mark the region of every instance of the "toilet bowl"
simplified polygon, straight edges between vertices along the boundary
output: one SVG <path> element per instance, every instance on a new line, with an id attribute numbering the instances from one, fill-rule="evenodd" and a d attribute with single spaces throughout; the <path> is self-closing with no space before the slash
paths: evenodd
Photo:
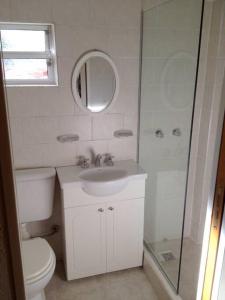
<path id="1" fill-rule="evenodd" d="M 39 168 L 35 169 L 15 170 L 16 179 L 17 193 L 18 208 L 22 231 L 22 239 L 29 238 L 30 234 L 26 229 L 26 223 L 45 220 L 51 217 L 53 209 L 55 182 L 55 178 L 56 172 L 54 168 Z M 22 241 L 22 261 L 24 273 L 25 288 L 27 300 L 45 300 L 45 296 L 44 289 L 50 280 L 54 272 L 56 261 L 55 255 L 52 249 L 46 240 L 42 238 L 35 238 L 33 239 L 27 239 Z"/>
<path id="2" fill-rule="evenodd" d="M 44 289 L 51 279 L 55 269 L 56 260 L 55 255 L 52 249 L 46 240 L 42 238 L 33 238 L 35 239 L 26 240 L 22 241 L 22 248 L 23 268 L 24 272 L 25 286 L 26 296 L 28 300 L 46 300 L 45 296 Z"/>

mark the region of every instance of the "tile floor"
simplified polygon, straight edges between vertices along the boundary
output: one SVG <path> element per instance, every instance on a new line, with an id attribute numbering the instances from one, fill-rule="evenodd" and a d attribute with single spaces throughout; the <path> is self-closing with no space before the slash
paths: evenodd
<path id="1" fill-rule="evenodd" d="M 106 274 L 68 282 L 65 279 L 64 271 L 62 263 L 58 263 L 53 277 L 46 289 L 46 300 L 159 300 L 156 295 L 142 268 L 137 268 Z"/>
<path id="2" fill-rule="evenodd" d="M 196 300 L 197 286 L 198 280 L 199 270 L 201 255 L 201 249 L 202 245 L 194 243 L 191 239 L 184 239 L 183 250 L 183 254 L 181 267 L 180 286 L 180 294 L 183 300 Z"/>
<path id="3" fill-rule="evenodd" d="M 180 290 L 179 294 L 183 300 L 195 300 L 196 298 L 197 287 L 199 266 L 200 262 L 201 249 L 201 245 L 194 243 L 190 238 L 185 238 L 183 242 L 183 253 L 181 266 L 180 283 Z M 154 253 L 161 265 L 167 275 L 175 287 L 177 286 L 179 266 L 180 248 L 180 240 L 168 240 L 152 244 L 149 244 L 149 246 Z M 169 261 L 161 261 L 159 253 L 165 251 L 171 251 L 176 259 Z"/>

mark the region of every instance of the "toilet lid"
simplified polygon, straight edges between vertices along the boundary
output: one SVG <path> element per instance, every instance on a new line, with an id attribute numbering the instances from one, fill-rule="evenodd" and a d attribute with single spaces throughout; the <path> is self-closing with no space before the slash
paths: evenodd
<path id="1" fill-rule="evenodd" d="M 34 239 L 22 241 L 22 247 L 23 267 L 25 279 L 26 281 L 35 280 L 36 278 L 44 275 L 45 271 L 48 271 L 49 267 L 52 263 L 53 259 L 53 251 L 47 241 L 41 238 L 36 238 Z"/>

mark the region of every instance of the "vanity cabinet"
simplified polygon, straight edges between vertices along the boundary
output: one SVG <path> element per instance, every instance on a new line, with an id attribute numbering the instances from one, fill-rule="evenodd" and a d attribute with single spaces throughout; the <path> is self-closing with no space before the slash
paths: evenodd
<path id="1" fill-rule="evenodd" d="M 106 210 L 106 230 L 107 244 L 106 242 L 107 250 L 106 256 L 107 258 L 107 272 L 110 272 L 142 265 L 143 243 L 143 231 L 144 209 L 144 198 L 139 199 L 134 199 L 123 201 L 113 202 L 107 203 Z"/>
<path id="2" fill-rule="evenodd" d="M 100 212 L 100 205 L 91 205 L 86 207 L 78 207 L 65 210 L 65 230 L 66 250 L 66 254 L 67 264 L 66 262 L 67 276 L 68 280 L 104 273 L 106 272 L 106 229 L 105 225 L 106 219 L 106 215 L 102 212 Z"/>
<path id="3" fill-rule="evenodd" d="M 115 202 L 111 201 L 106 204 L 100 204 L 81 207 L 69 208 L 64 211 L 65 224 L 65 228 L 67 276 L 68 280 L 124 269 L 142 265 L 143 240 L 144 198 Z"/>
<path id="4" fill-rule="evenodd" d="M 125 188 L 120 192 L 112 195 L 100 197 L 90 195 L 83 191 L 81 183 L 67 184 L 62 184 L 63 170 L 57 173 L 60 181 L 63 217 L 64 247 L 64 259 L 67 279 L 71 280 L 114 271 L 135 267 L 142 265 L 143 251 L 144 204 L 145 186 L 145 180 L 146 176 L 135 176 L 131 178 Z"/>

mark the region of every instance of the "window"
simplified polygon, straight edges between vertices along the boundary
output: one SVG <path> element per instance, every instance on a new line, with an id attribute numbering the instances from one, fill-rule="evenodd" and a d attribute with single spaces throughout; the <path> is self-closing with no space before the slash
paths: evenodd
<path id="1" fill-rule="evenodd" d="M 6 85 L 57 85 L 56 55 L 55 51 L 54 30 L 53 25 L 49 24 L 44 25 L 42 24 L 24 24 L 0 23 L 3 56 Z"/>

